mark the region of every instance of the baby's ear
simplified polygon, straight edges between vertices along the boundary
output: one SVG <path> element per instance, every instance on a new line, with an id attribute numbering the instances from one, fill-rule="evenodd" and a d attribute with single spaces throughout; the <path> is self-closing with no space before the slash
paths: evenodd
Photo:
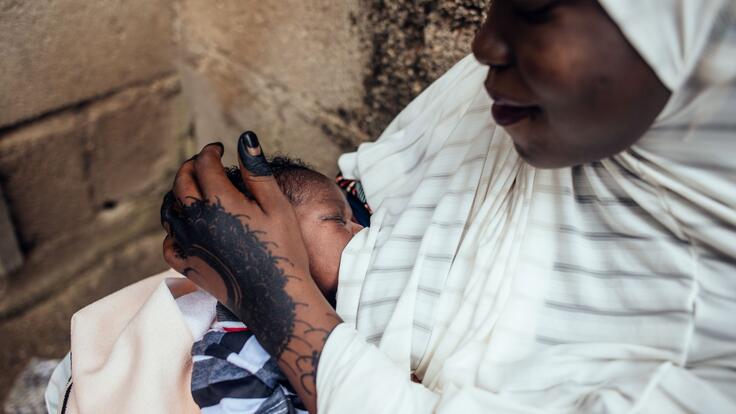
<path id="1" fill-rule="evenodd" d="M 228 178 L 235 187 L 250 200 L 254 200 L 255 199 L 253 195 L 250 191 L 245 185 L 243 181 L 242 176 L 238 167 L 236 166 L 231 166 L 229 167 L 225 167 L 225 171 Z"/>

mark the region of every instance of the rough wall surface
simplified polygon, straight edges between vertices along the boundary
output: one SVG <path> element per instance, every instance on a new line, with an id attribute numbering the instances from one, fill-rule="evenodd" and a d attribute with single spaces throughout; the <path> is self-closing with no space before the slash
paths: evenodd
<path id="1" fill-rule="evenodd" d="M 180 68 L 185 92 L 193 107 L 197 137 L 200 145 L 218 138 L 225 143 L 227 161 L 233 164 L 235 139 L 243 130 L 252 129 L 258 133 L 268 153 L 283 152 L 306 159 L 323 171 L 334 170 L 334 161 L 345 146 L 324 133 L 322 125 L 342 124 L 335 114 L 338 108 L 356 109 L 361 105 L 363 94 L 362 81 L 368 56 L 350 16 L 360 12 L 357 0 L 334 1 L 328 0 L 263 2 L 256 0 L 225 0 L 214 3 L 206 0 L 182 0 L 177 7 L 177 42 L 180 52 Z"/>
<path id="2" fill-rule="evenodd" d="M 331 0 L 266 2 L 251 0 L 228 0 L 214 3 L 203 0 L 182 0 L 175 9 L 180 72 L 183 78 L 184 91 L 193 108 L 198 144 L 202 145 L 215 139 L 224 140 L 229 162 L 234 162 L 234 140 L 244 129 L 252 129 L 259 133 L 268 151 L 286 152 L 303 158 L 325 173 L 334 173 L 336 156 L 364 141 L 376 138 L 395 115 L 425 87 L 470 51 L 470 42 L 482 19 L 488 0 L 349 0 L 337 2 Z"/>
<path id="3" fill-rule="evenodd" d="M 96 1 L 68 0 L 42 1 L 0 0 L 0 77 L 0 127 L 83 101 L 165 73 L 173 72 L 171 40 L 171 14 L 170 7 L 146 0 L 114 0 Z"/>
<path id="4" fill-rule="evenodd" d="M 171 3 L 140 0 L 107 0 L 94 2 L 75 0 L 35 1 L 0 0 L 0 182 L 2 207 L 7 210 L 12 226 L 11 232 L 3 231 L 3 237 L 13 234 L 19 243 L 24 263 L 17 271 L 0 277 L 0 393 L 1 402 L 18 371 L 31 356 L 56 357 L 68 349 L 69 318 L 73 312 L 101 296 L 165 267 L 160 251 L 161 231 L 157 212 L 160 199 L 184 153 L 182 148 L 190 133 L 190 115 L 175 68 Z"/>
<path id="5" fill-rule="evenodd" d="M 469 53 L 471 42 L 485 15 L 489 0 L 363 0 L 363 17 L 361 21 L 371 49 L 370 65 L 364 79 L 366 92 L 363 113 L 358 115 L 356 121 L 371 138 L 377 137 L 395 115 L 426 87 L 454 64 Z"/>

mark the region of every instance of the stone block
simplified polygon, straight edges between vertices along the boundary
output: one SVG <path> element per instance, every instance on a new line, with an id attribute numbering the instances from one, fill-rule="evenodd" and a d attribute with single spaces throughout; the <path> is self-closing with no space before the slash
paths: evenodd
<path id="1" fill-rule="evenodd" d="M 72 113 L 55 116 L 12 131 L 0 137 L 0 181 L 22 247 L 27 250 L 41 241 L 58 237 L 83 225 L 92 218 L 93 212 L 85 171 L 84 146 L 84 122 L 82 117 Z"/>
<path id="2" fill-rule="evenodd" d="M 89 158 L 88 162 L 89 176 L 92 187 L 92 201 L 96 207 L 112 207 L 124 199 L 161 186 L 162 181 L 170 185 L 182 155 L 181 139 L 187 132 L 190 124 L 189 113 L 180 91 L 177 77 L 170 77 L 146 86 L 132 89 L 118 94 L 90 108 L 89 121 L 90 126 L 88 150 Z"/>
<path id="3" fill-rule="evenodd" d="M 73 0 L 36 1 L 0 0 L 0 85 L 0 127 L 5 126 L 117 90 L 124 86 L 147 80 L 173 70 L 171 27 L 172 5 L 168 2 L 141 0 L 113 0 L 95 1 Z"/>

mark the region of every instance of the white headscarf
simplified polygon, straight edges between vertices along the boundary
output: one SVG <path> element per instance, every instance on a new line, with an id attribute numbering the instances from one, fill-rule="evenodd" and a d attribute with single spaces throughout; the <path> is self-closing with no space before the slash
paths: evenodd
<path id="1" fill-rule="evenodd" d="M 377 141 L 339 159 L 343 174 L 360 179 L 375 213 L 369 227 L 353 239 L 342 255 L 337 310 L 347 323 L 334 331 L 322 356 L 318 381 L 320 412 L 361 412 L 354 402 L 363 400 L 351 377 L 368 387 L 416 396 L 390 406 L 395 409 L 429 397 L 406 384 L 406 379 L 381 369 L 381 358 L 388 357 L 402 374 L 415 370 L 425 386 L 439 395 L 438 412 L 467 412 L 501 406 L 507 412 L 598 410 L 669 412 L 679 410 L 710 412 L 736 406 L 736 292 L 736 63 L 736 10 L 729 0 L 600 0 L 603 6 L 673 95 L 649 131 L 632 148 L 607 159 L 571 168 L 539 171 L 520 160 L 505 132 L 491 121 L 490 102 L 482 87 L 487 70 L 469 55 L 408 106 Z M 353 325 L 369 342 L 377 344 L 382 354 L 374 354 L 354 337 L 348 327 Z M 367 412 L 380 412 L 390 398 L 366 407 Z"/>

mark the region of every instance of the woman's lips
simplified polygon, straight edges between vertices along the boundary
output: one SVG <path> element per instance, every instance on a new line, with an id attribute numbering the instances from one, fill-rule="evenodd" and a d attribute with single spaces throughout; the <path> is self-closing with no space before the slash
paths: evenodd
<path id="1" fill-rule="evenodd" d="M 492 106 L 492 115 L 499 126 L 508 126 L 516 123 L 522 120 L 532 116 L 537 112 L 539 108 L 535 106 L 523 105 L 504 100 L 495 100 Z"/>

